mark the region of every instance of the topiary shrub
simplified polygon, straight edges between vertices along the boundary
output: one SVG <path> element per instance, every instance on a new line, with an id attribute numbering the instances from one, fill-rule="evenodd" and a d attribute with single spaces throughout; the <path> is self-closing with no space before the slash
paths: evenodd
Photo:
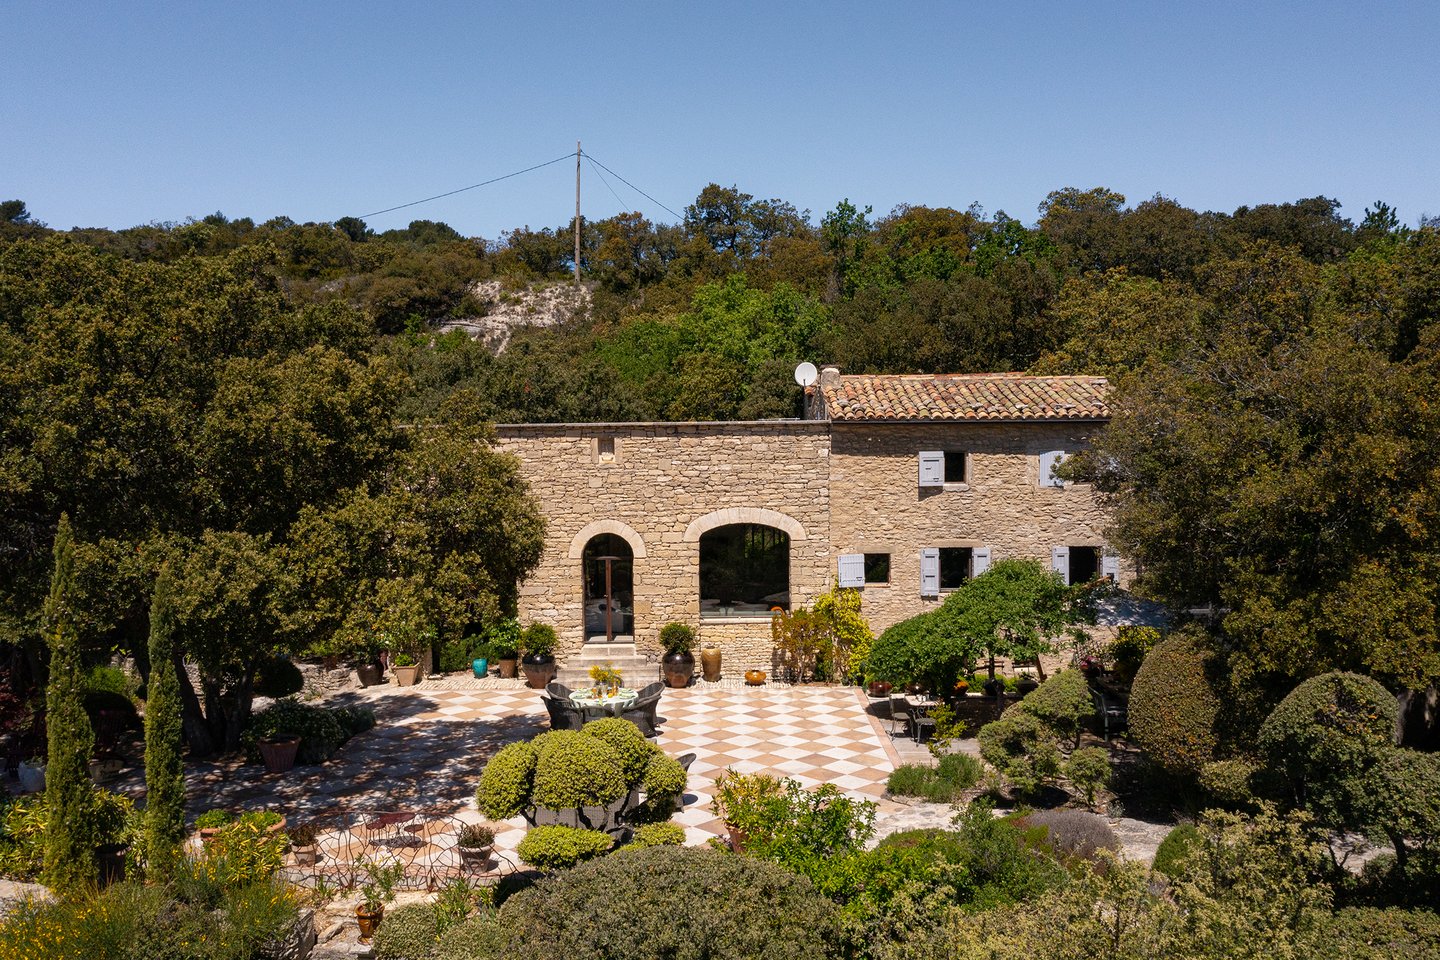
<path id="1" fill-rule="evenodd" d="M 601 831 L 554 825 L 531 828 L 516 849 L 521 861 L 548 872 L 572 868 L 579 863 L 607 853 L 612 849 L 614 841 L 609 835 Z"/>
<path id="2" fill-rule="evenodd" d="M 542 623 L 531 623 L 521 632 L 521 645 L 526 657 L 547 657 L 553 655 L 553 651 L 557 641 L 557 634 L 552 626 Z"/>
<path id="3" fill-rule="evenodd" d="M 1081 795 L 1087 806 L 1093 808 L 1100 792 L 1109 786 L 1111 775 L 1110 757 L 1107 750 L 1097 747 L 1088 747 L 1074 751 L 1065 763 L 1064 771 L 1066 776 Z"/>
<path id="4" fill-rule="evenodd" d="M 1202 846 L 1202 838 L 1198 829 L 1192 824 L 1179 824 L 1167 834 L 1158 847 L 1153 862 L 1154 870 L 1171 879 L 1178 879 L 1183 873 L 1186 859 Z"/>
<path id="5" fill-rule="evenodd" d="M 627 783 L 633 783 L 641 779 L 653 758 L 659 754 L 658 748 L 647 740 L 633 722 L 616 717 L 595 720 L 585 724 L 580 732 L 584 735 L 599 740 L 611 748 L 618 757 L 622 770 L 622 776 Z"/>
<path id="6" fill-rule="evenodd" d="M 257 670 L 254 682 L 253 689 L 256 695 L 274 699 L 279 699 L 297 694 L 303 689 L 304 681 L 301 671 L 288 658 L 274 657 L 262 661 Z"/>
<path id="7" fill-rule="evenodd" d="M 978 738 L 982 757 L 1003 776 L 1018 795 L 1030 797 L 1060 774 L 1060 754 L 1051 729 L 1034 715 L 1022 710 L 1018 704 L 1006 709 L 1000 719 L 983 726 L 979 731 Z"/>
<path id="8" fill-rule="evenodd" d="M 1235 810 L 1252 810 L 1258 808 L 1255 785 L 1258 773 L 1257 767 L 1251 762 L 1241 759 L 1229 759 L 1206 763 L 1200 771 L 1199 783 L 1213 805 L 1221 808 Z"/>
<path id="9" fill-rule="evenodd" d="M 1078 746 L 1082 724 L 1094 716 L 1094 707 L 1088 684 L 1079 670 L 1065 670 L 1051 676 L 1021 701 L 1022 709 L 1046 723 L 1060 737 L 1071 740 Z"/>
<path id="10" fill-rule="evenodd" d="M 695 630 L 687 624 L 680 622 L 673 622 L 663 625 L 659 635 L 659 642 L 668 654 L 686 654 L 691 652 L 695 641 Z"/>
<path id="11" fill-rule="evenodd" d="M 688 784 L 688 776 L 683 766 L 675 759 L 657 751 L 647 764 L 642 782 L 646 795 L 646 802 L 650 816 L 659 816 L 673 812 L 676 802 L 684 793 Z"/>
<path id="12" fill-rule="evenodd" d="M 669 845 L 678 846 L 683 845 L 685 841 L 685 829 L 678 824 L 666 822 L 643 825 L 634 831 L 629 847 L 648 847 Z"/>
<path id="13" fill-rule="evenodd" d="M 536 750 L 530 742 L 516 742 L 503 748 L 484 766 L 476 795 L 477 806 L 481 813 L 493 820 L 504 820 L 521 814 L 528 806 L 538 759 Z"/>
<path id="14" fill-rule="evenodd" d="M 1101 849 L 1117 853 L 1121 848 L 1118 838 L 1107 822 L 1098 815 L 1084 811 L 1065 809 L 1035 811 L 1018 818 L 1018 822 L 1026 827 L 1046 829 L 1046 842 L 1067 857 L 1094 861 Z"/>
<path id="15" fill-rule="evenodd" d="M 1211 657 L 1196 636 L 1182 633 L 1171 636 L 1154 647 L 1141 665 L 1132 686 L 1128 717 L 1130 734 L 1153 762 L 1172 775 L 1187 778 L 1196 777 L 1204 764 L 1213 759 L 1217 741 L 1216 732 L 1220 701 L 1207 675 Z"/>
<path id="16" fill-rule="evenodd" d="M 1386 836 L 1394 846 L 1398 870 L 1404 874 L 1410 866 L 1411 851 L 1415 848 L 1440 853 L 1440 756 L 1405 748 L 1389 748 L 1366 781 L 1361 812 L 1369 832 Z"/>
<path id="17" fill-rule="evenodd" d="M 1305 938 L 1305 945 L 1296 955 L 1307 957 L 1343 958 L 1347 960 L 1431 960 L 1440 954 L 1440 914 L 1427 909 L 1411 910 L 1367 908 L 1347 908 L 1322 916 Z"/>
<path id="18" fill-rule="evenodd" d="M 403 906 L 386 913 L 383 921 L 376 930 L 372 942 L 375 957 L 379 960 L 431 960 L 440 932 L 436 912 L 432 904 L 417 903 Z"/>
<path id="19" fill-rule="evenodd" d="M 627 787 L 616 753 L 604 741 L 573 731 L 556 731 L 540 735 L 533 742 L 537 755 L 531 799 L 534 806 L 557 811 L 592 806 L 605 807 L 627 794 Z"/>
<path id="20" fill-rule="evenodd" d="M 494 952 L 473 955 L 469 960 L 553 960 L 557 957 L 603 956 L 609 960 L 653 960 L 656 956 L 713 960 L 809 960 L 832 955 L 837 936 L 836 908 L 805 880 L 772 863 L 704 848 L 664 846 L 627 849 L 580 866 L 511 897 L 500 910 L 500 926 L 508 936 Z"/>
<path id="21" fill-rule="evenodd" d="M 479 914 L 443 932 L 434 950 L 433 960 L 482 960 L 502 957 L 508 933 L 500 927 L 496 911 L 486 909 Z"/>

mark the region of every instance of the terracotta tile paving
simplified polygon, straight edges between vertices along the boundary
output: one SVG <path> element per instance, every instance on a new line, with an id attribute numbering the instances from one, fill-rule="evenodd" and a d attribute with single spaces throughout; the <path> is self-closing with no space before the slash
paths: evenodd
<path id="1" fill-rule="evenodd" d="M 428 684 L 403 690 L 385 689 L 359 698 L 377 711 L 378 728 L 353 739 L 333 761 L 318 767 L 297 767 L 288 775 L 269 775 L 256 765 L 208 765 L 190 770 L 191 812 L 213 807 L 276 809 L 289 815 L 352 814 L 389 810 L 415 811 L 416 818 L 391 827 L 384 844 L 409 848 L 404 856 L 418 864 L 454 861 L 454 833 L 460 823 L 480 820 L 472 795 L 485 761 L 500 747 L 549 729 L 538 691 L 517 687 L 437 688 Z M 724 831 L 709 807 L 715 780 L 727 768 L 793 777 L 807 787 L 831 782 L 853 797 L 880 800 L 886 779 L 899 759 L 887 733 L 867 711 L 864 693 L 854 688 L 818 686 L 748 688 L 699 685 L 665 692 L 657 712 L 662 720 L 658 745 L 673 757 L 695 752 L 684 808 L 674 818 L 686 828 L 687 842 L 700 844 Z M 509 861 L 526 828 L 517 818 L 497 838 L 497 854 Z M 438 820 L 444 826 L 425 825 L 426 817 Z"/>

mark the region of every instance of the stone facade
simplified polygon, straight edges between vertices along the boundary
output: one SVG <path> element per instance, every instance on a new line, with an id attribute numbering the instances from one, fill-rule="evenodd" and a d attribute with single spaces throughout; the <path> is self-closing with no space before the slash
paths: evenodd
<path id="1" fill-rule="evenodd" d="M 700 538 L 706 531 L 732 523 L 757 523 L 782 529 L 790 536 L 789 597 L 792 607 L 807 605 L 835 581 L 841 554 L 889 554 L 889 583 L 864 587 L 863 611 L 875 630 L 938 605 L 944 596 L 921 597 L 921 551 L 928 548 L 989 547 L 992 561 L 1014 556 L 1050 560 L 1054 546 L 1103 547 L 1101 510 L 1087 485 L 1048 486 L 1040 483 L 1042 453 L 1080 449 L 1099 421 L 902 423 L 815 420 L 712 423 L 640 423 L 500 426 L 499 447 L 517 457 L 548 522 L 543 560 L 521 591 L 521 619 L 555 626 L 560 660 L 578 654 L 586 641 L 582 559 L 586 544 L 599 534 L 614 534 L 628 543 L 634 558 L 634 639 L 641 655 L 659 655 L 658 630 L 674 619 L 696 626 L 700 640 L 721 645 L 729 677 L 749 668 L 773 669 L 768 615 L 720 616 L 712 609 L 701 617 L 699 589 Z M 965 482 L 922 488 L 917 481 L 920 451 L 962 451 L 968 459 Z"/>

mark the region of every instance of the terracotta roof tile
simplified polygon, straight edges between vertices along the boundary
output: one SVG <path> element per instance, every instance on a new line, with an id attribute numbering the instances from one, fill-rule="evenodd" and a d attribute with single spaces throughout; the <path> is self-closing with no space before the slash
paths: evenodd
<path id="1" fill-rule="evenodd" d="M 1032 376 L 1016 373 L 951 375 L 842 375 L 823 378 L 820 388 L 829 417 L 838 421 L 923 421 L 930 420 L 1001 421 L 1109 419 L 1107 400 L 1108 380 L 1099 376 Z"/>

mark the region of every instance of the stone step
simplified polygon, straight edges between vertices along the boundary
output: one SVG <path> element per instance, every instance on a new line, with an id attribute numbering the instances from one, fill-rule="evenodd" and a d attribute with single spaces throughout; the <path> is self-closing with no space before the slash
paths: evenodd
<path id="1" fill-rule="evenodd" d="M 578 683 L 582 684 L 590 682 L 589 670 L 591 666 L 603 665 L 607 664 L 620 671 L 626 685 L 642 685 L 660 677 L 660 664 L 638 656 L 628 658 L 606 657 L 597 658 L 583 657 L 571 658 L 561 664 L 557 676 L 561 682 L 573 687 Z"/>

